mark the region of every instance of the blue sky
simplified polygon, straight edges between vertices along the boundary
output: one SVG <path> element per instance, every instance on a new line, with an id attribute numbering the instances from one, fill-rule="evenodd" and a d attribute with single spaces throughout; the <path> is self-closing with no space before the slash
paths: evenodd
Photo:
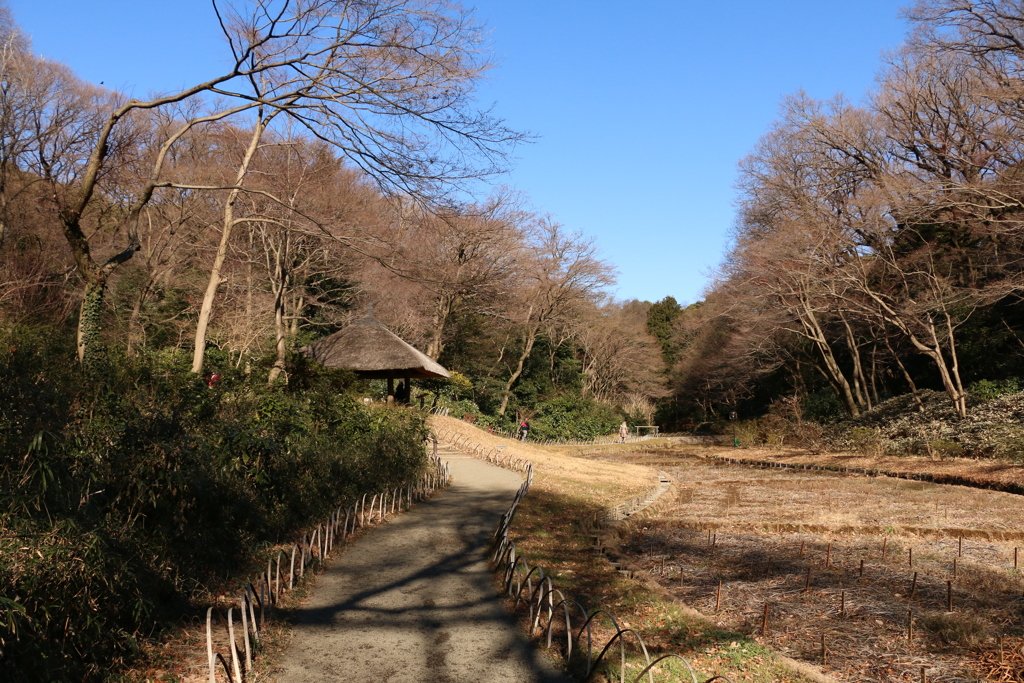
<path id="1" fill-rule="evenodd" d="M 905 0 L 864 0 L 853 2 L 797 0 L 714 2 L 638 0 L 631 4 L 603 1 L 481 0 L 473 5 L 488 26 L 498 65 L 481 91 L 481 100 L 515 128 L 536 134 L 536 142 L 519 148 L 515 170 L 498 181 L 523 190 L 536 210 L 595 239 L 604 257 L 619 269 L 617 298 L 659 300 L 671 294 L 683 303 L 696 301 L 726 247 L 732 219 L 736 165 L 775 119 L 780 99 L 802 88 L 814 97 L 827 98 L 841 91 L 856 100 L 871 88 L 884 50 L 898 47 L 907 28 L 898 13 Z M 226 54 L 208 0 L 7 0 L 19 24 L 31 37 L 37 52 L 70 65 L 82 78 L 139 95 L 196 83 L 220 72 Z"/>

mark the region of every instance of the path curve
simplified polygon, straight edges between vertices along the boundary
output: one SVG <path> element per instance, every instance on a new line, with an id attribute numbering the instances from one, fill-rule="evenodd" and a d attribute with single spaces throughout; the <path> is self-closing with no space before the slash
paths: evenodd
<path id="1" fill-rule="evenodd" d="M 359 539 L 328 566 L 302 608 L 296 614 L 292 641 L 282 659 L 278 683 L 300 683 L 328 681 L 378 681 L 392 683 L 567 683 L 568 679 L 540 657 L 535 647 L 527 640 L 497 596 L 486 554 L 491 535 L 523 481 L 520 475 L 443 448 L 437 454 L 450 463 L 452 486 Z"/>

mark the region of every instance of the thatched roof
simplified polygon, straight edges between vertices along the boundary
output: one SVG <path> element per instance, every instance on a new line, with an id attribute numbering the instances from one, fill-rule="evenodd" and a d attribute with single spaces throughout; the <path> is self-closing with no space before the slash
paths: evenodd
<path id="1" fill-rule="evenodd" d="M 330 368 L 344 368 L 353 370 L 360 376 L 366 378 L 423 378 L 450 377 L 450 373 L 436 362 L 395 335 L 368 312 L 365 317 L 357 320 L 342 330 L 300 349 L 302 353 Z"/>

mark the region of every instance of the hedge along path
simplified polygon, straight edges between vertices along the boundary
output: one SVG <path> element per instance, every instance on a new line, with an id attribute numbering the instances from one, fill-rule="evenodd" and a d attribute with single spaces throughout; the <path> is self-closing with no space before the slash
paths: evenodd
<path id="1" fill-rule="evenodd" d="M 258 579 L 245 585 L 236 604 L 231 604 L 224 613 L 210 606 L 206 613 L 205 635 L 208 682 L 242 683 L 250 677 L 266 623 L 284 594 L 299 586 L 311 568 L 325 562 L 336 545 L 361 529 L 382 524 L 388 515 L 407 510 L 415 503 L 429 498 L 435 491 L 448 485 L 451 477 L 447 464 L 437 457 L 436 439 L 430 446 L 433 450 L 428 471 L 414 482 L 372 495 L 366 494 L 347 507 L 341 505 L 324 521 L 302 536 L 287 552 L 283 549 L 270 559 Z"/>
<path id="2" fill-rule="evenodd" d="M 495 591 L 486 552 L 492 535 L 523 482 L 522 474 L 497 467 L 452 449 L 440 448 L 438 453 L 453 477 L 448 489 L 360 539 L 326 569 L 305 605 L 296 612 L 292 642 L 283 655 L 277 680 L 282 683 L 334 680 L 384 681 L 400 683 L 460 681 L 562 683 L 568 681 L 549 663 L 544 660 L 520 630 Z"/>

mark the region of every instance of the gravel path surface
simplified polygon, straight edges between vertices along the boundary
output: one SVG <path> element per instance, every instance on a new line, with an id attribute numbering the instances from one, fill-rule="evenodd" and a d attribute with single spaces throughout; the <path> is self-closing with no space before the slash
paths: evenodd
<path id="1" fill-rule="evenodd" d="M 567 683 L 567 679 L 544 660 L 522 634 L 497 596 L 485 556 L 490 536 L 523 481 L 519 475 L 449 450 L 438 453 L 450 463 L 453 479 L 451 487 L 363 537 L 333 562 L 319 580 L 306 605 L 297 614 L 293 641 L 283 657 L 279 683 L 322 681 L 377 681 L 393 683 L 441 683 L 534 682 Z"/>

